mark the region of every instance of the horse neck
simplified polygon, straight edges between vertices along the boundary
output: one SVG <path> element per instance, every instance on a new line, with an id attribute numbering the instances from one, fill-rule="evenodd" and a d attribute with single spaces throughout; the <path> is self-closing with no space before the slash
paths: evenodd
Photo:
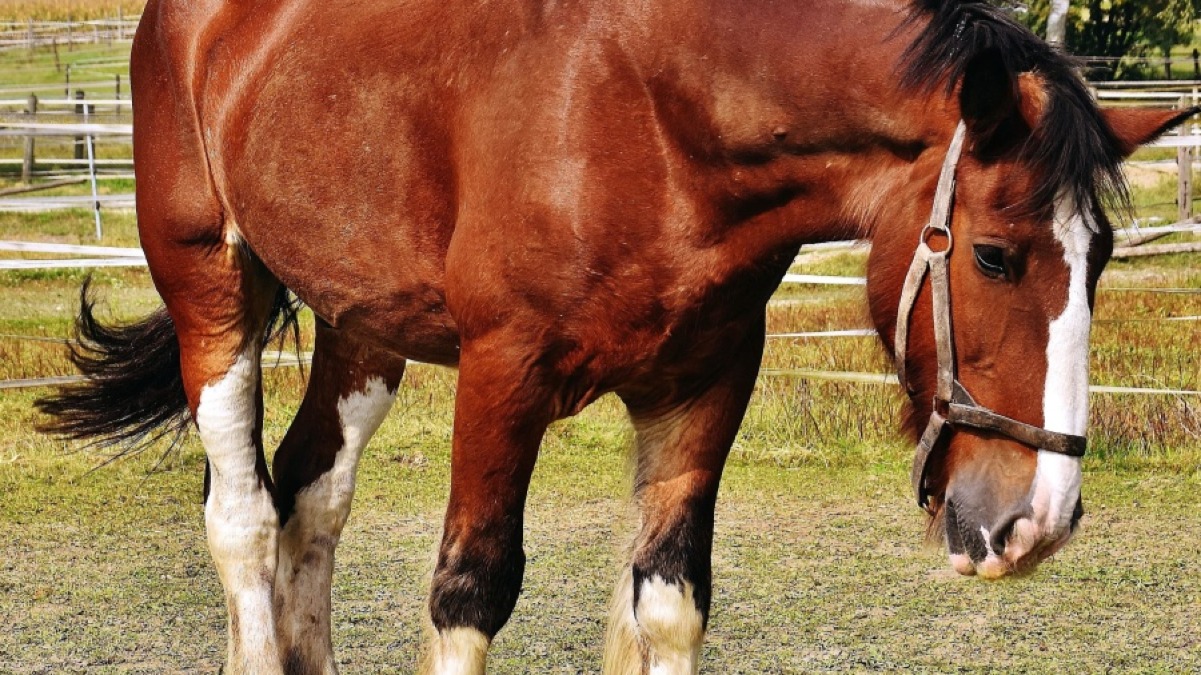
<path id="1" fill-rule="evenodd" d="M 905 15 L 902 3 L 820 0 L 804 3 L 694 1 L 674 4 L 672 19 L 650 22 L 653 45 L 630 44 L 655 105 L 655 117 L 681 154 L 701 165 L 709 192 L 717 197 L 722 229 L 777 215 L 771 230 L 792 244 L 871 236 L 885 216 L 895 211 L 897 199 L 906 197 L 917 163 L 955 127 L 950 101 L 904 90 L 899 85 L 899 55 L 911 39 L 912 29 L 897 30 Z M 674 33 L 667 43 L 663 31 Z"/>

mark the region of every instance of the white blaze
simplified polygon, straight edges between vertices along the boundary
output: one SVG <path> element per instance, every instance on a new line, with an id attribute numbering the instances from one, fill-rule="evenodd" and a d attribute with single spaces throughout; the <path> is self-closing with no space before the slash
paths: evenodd
<path id="1" fill-rule="evenodd" d="M 1091 231 L 1071 201 L 1064 199 L 1057 204 L 1053 231 L 1064 252 L 1064 259 L 1069 271 L 1068 297 L 1063 312 L 1049 323 L 1049 337 L 1046 350 L 1047 362 L 1043 407 L 1044 427 L 1051 431 L 1077 435 L 1085 435 L 1088 418 L 1088 361 L 1091 318 L 1087 295 L 1088 253 L 1091 242 Z M 1067 529 L 1079 496 L 1081 481 L 1081 459 L 1040 449 L 1032 491 L 1033 520 L 1040 525 L 1044 536 L 1060 537 Z"/>

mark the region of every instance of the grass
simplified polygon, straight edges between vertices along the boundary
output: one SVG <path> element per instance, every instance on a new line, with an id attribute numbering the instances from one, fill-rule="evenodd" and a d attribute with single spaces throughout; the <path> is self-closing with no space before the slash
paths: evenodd
<path id="1" fill-rule="evenodd" d="M 120 11 L 127 18 L 139 15 L 146 4 L 145 0 L 5 0 L 0 5 L 0 21 L 23 21 L 29 19 L 37 21 L 53 21 L 101 19 L 110 19 L 116 17 Z"/>
<path id="2" fill-rule="evenodd" d="M 115 75 L 122 75 L 123 96 L 128 97 L 128 66 L 130 43 L 126 42 L 65 45 L 54 47 L 38 47 L 32 50 L 20 49 L 0 50 L 0 72 L 4 72 L 4 98 L 15 98 L 10 92 L 24 86 L 55 84 L 66 84 L 66 74 L 69 66 L 73 92 L 76 88 L 75 84 L 86 82 L 104 82 L 102 90 L 106 98 L 114 95 Z M 49 98 L 62 98 L 66 96 L 65 90 L 61 96 L 52 92 L 38 95 Z M 89 96 L 93 96 L 94 88 L 88 87 Z"/>
<path id="3" fill-rule="evenodd" d="M 924 522 L 909 496 L 907 472 L 911 449 L 895 432 L 901 395 L 893 388 L 764 377 L 731 455 L 720 501 L 714 563 L 716 591 L 705 662 L 710 673 L 796 673 L 834 670 L 1091 672 L 1103 670 L 1177 672 L 1201 670 L 1201 520 L 1201 413 L 1196 399 L 1119 396 L 1093 397 L 1091 451 L 1086 466 L 1084 534 L 1031 577 L 992 584 L 962 579 L 950 572 L 938 547 L 923 547 Z M 165 458 L 160 449 L 98 469 L 108 457 L 33 434 L 35 391 L 0 392 L 0 626 L 0 672 L 146 673 L 216 671 L 224 655 L 224 605 L 204 544 L 200 495 L 204 455 L 194 437 Z M 494 673 L 585 673 L 597 671 L 606 605 L 635 518 L 626 499 L 628 431 L 620 403 L 607 396 L 578 417 L 551 427 L 530 494 L 526 547 L 530 562 L 523 596 L 513 620 L 497 639 L 490 662 Z M 418 654 L 424 598 L 447 490 L 454 373 L 416 365 L 407 372 L 397 405 L 368 450 L 336 577 L 334 629 L 339 658 L 346 673 L 410 672 Z M 1199 296 L 1103 291 L 1099 294 L 1092 356 L 1095 383 L 1199 388 L 1198 324 L 1128 321 L 1201 314 Z M 0 334 L 65 336 L 82 272 L 58 270 L 0 275 Z M 861 287 L 790 287 L 768 313 L 771 332 L 867 326 Z M 765 356 L 766 366 L 886 372 L 889 367 L 872 338 L 772 341 Z M 1112 262 L 1102 286 L 1201 286 L 1195 257 L 1175 256 Z M 0 216 L 0 238 L 91 244 L 88 212 Z M 158 304 L 145 269 L 97 270 L 96 285 L 116 316 L 140 316 Z M 0 379 L 70 372 L 60 345 L 0 338 Z M 294 369 L 268 372 L 265 431 L 269 448 L 279 441 L 297 405 L 302 383 Z M 855 251 L 821 257 L 797 271 L 819 274 L 861 274 L 865 256 Z M 106 245 L 137 245 L 133 215 L 106 213 Z"/>
<path id="4" fill-rule="evenodd" d="M 1201 525 L 1196 518 L 1198 476 L 1091 469 L 1087 478 L 1084 535 L 1031 578 L 988 584 L 957 578 L 946 569 L 942 553 L 921 546 L 922 521 L 910 502 L 900 460 L 904 448 L 883 448 L 881 464 L 827 468 L 811 462 L 786 469 L 735 460 L 729 467 L 719 508 L 715 563 L 717 589 L 706 658 L 711 673 L 796 673 L 828 670 L 955 671 L 975 669 L 1044 672 L 1111 669 L 1181 672 L 1201 668 L 1195 607 L 1201 598 Z M 0 570 L 1 672 L 214 672 L 223 658 L 223 603 L 203 545 L 200 488 L 203 455 L 193 442 L 153 475 L 153 455 L 90 471 L 102 458 L 20 433 L 0 451 Z M 344 538 L 335 590 L 334 638 L 345 673 L 410 672 L 417 655 L 422 607 L 447 484 L 451 375 L 414 367 L 361 472 L 356 509 Z M 625 495 L 625 429 L 615 402 L 606 400 L 549 433 L 532 489 L 527 528 L 528 571 L 523 599 L 492 653 L 493 673 L 596 672 L 608 594 L 632 520 Z M 271 397 L 266 433 L 277 441 L 294 401 L 290 395 Z M 7 423 L 28 424 L 26 393 L 4 401 Z M 273 392 L 296 387 L 294 373 L 271 375 Z"/>

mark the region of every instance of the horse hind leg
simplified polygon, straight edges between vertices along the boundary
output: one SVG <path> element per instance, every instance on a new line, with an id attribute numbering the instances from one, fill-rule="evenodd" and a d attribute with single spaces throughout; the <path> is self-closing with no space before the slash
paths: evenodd
<path id="1" fill-rule="evenodd" d="M 139 104 L 134 113 L 138 227 L 154 284 L 163 298 L 176 333 L 183 390 L 206 453 L 209 468 L 205 504 L 206 539 L 225 594 L 228 611 L 228 656 L 226 674 L 273 675 L 282 671 L 275 629 L 273 598 L 279 525 L 261 439 L 262 411 L 260 356 L 263 333 L 277 304 L 279 283 L 246 247 L 232 213 L 218 196 L 195 109 L 189 102 L 195 101 L 188 31 L 162 29 L 178 25 L 163 3 L 151 3 L 134 41 L 130 72 Z"/>
<path id="2" fill-rule="evenodd" d="M 318 322 L 315 350 L 306 396 L 274 459 L 273 472 L 276 482 L 276 503 L 283 523 L 275 581 L 275 606 L 277 630 L 285 672 L 289 675 L 330 675 L 337 672 L 333 654 L 330 622 L 332 578 L 335 550 L 350 510 L 359 456 L 391 407 L 405 366 L 405 360 L 373 350 Z"/>
<path id="3" fill-rule="evenodd" d="M 762 350 L 761 333 L 751 337 L 715 381 L 692 399 L 668 405 L 630 405 L 637 435 L 636 498 L 642 516 L 630 563 L 617 586 L 607 634 L 603 668 L 605 675 L 686 675 L 698 672 L 700 652 L 707 624 L 711 589 L 711 557 L 714 510 L 722 468 L 740 424 L 755 380 Z"/>
<path id="4" fill-rule="evenodd" d="M 227 673 L 268 674 L 281 672 L 272 603 L 279 525 L 261 439 L 263 413 L 260 365 L 261 338 L 277 297 L 278 283 L 234 240 L 171 242 L 144 226 L 143 240 L 152 240 L 146 251 L 178 337 L 183 388 L 208 460 L 205 503 L 206 539 L 225 594 L 228 611 L 228 642 Z"/>

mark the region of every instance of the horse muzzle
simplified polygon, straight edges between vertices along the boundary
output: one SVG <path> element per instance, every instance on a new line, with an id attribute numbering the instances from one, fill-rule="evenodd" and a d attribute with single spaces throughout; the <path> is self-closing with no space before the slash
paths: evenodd
<path id="1" fill-rule="evenodd" d="M 1038 565 L 1061 549 L 1071 538 L 1083 514 L 1083 505 L 1077 493 L 1074 507 L 1066 520 L 1049 516 L 1045 512 L 1038 517 L 1030 503 L 996 518 L 987 517 L 984 510 L 970 498 L 958 498 L 949 494 L 944 507 L 946 539 L 951 567 L 963 575 L 977 575 L 988 580 L 1032 572 Z"/>

